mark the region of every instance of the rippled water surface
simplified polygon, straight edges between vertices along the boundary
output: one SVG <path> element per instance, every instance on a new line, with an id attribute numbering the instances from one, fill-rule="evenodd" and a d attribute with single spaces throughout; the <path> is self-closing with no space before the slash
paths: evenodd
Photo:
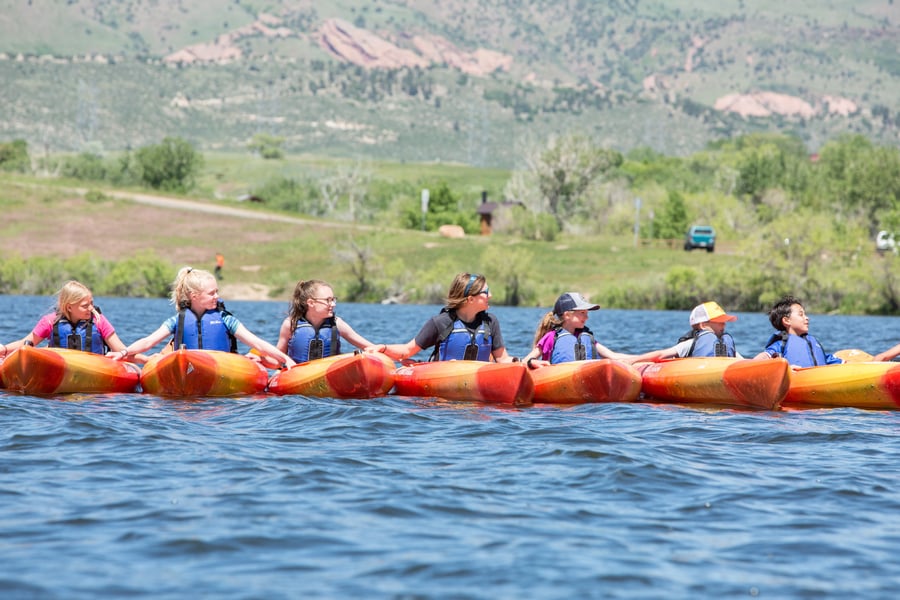
<path id="1" fill-rule="evenodd" d="M 173 401 L 142 394 L 52 398 L 0 394 L 0 595 L 12 598 L 516 598 L 752 598 L 896 598 L 900 593 L 900 521 L 898 413 L 844 409 L 757 413 L 638 404 L 589 405 L 508 410 L 471 404 L 391 397 L 367 401 L 346 401 L 295 396 Z M 670 345 L 687 327 L 686 313 L 597 311 L 589 322 L 600 340 L 613 349 L 636 352 Z M 830 350 L 856 346 L 875 353 L 900 339 L 900 318 L 812 316 L 812 329 Z M 372 341 L 407 341 L 436 307 L 341 305 L 340 314 Z M 126 343 L 156 328 L 170 312 L 166 301 L 97 299 Z M 0 341 L 24 336 L 52 300 L 0 296 Z M 274 342 L 285 307 L 279 303 L 230 302 L 229 307 L 253 331 Z M 497 309 L 512 354 L 524 355 L 543 309 Z M 771 330 L 763 315 L 742 314 L 730 328 L 743 355 L 755 355 Z"/>

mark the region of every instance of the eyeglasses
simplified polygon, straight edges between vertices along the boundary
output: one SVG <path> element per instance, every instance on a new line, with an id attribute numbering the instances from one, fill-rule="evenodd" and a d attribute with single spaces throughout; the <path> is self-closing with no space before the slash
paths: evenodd
<path id="1" fill-rule="evenodd" d="M 484 289 L 473 295 L 479 295 L 484 294 L 482 295 L 488 296 L 490 295 L 489 286 L 486 286 Z"/>
<path id="2" fill-rule="evenodd" d="M 331 304 L 336 305 L 338 301 L 339 300 L 335 297 L 330 297 L 326 298 L 311 298 L 312 300 L 326 304 Z"/>

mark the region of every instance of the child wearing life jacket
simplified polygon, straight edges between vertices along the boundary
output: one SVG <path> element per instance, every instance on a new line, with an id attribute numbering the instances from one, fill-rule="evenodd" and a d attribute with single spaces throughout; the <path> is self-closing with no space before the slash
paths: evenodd
<path id="1" fill-rule="evenodd" d="M 689 319 L 691 330 L 680 338 L 674 346 L 664 349 L 652 351 L 639 355 L 635 358 L 634 362 L 656 361 L 669 358 L 702 357 L 726 357 L 743 358 L 736 349 L 734 340 L 731 335 L 725 332 L 726 323 L 737 320 L 737 316 L 727 314 L 718 303 L 711 301 L 696 306 L 690 314 Z"/>
<path id="2" fill-rule="evenodd" d="M 427 321 L 413 340 L 403 344 L 384 344 L 368 347 L 367 351 L 382 352 L 393 359 L 402 361 L 411 357 L 423 349 L 434 347 L 430 360 L 471 360 L 505 362 L 514 362 L 513 358 L 509 355 L 503 341 L 499 321 L 496 316 L 488 312 L 491 294 L 484 275 L 466 273 L 458 273 L 450 286 L 445 306 L 440 313 Z"/>
<path id="3" fill-rule="evenodd" d="M 522 360 L 532 369 L 554 364 L 580 360 L 608 358 L 631 363 L 634 356 L 612 351 L 595 340 L 592 332 L 586 325 L 589 311 L 599 310 L 600 306 L 586 301 L 580 293 L 568 292 L 561 295 L 555 302 L 553 310 L 548 312 L 542 319 L 535 333 L 533 349 Z"/>
<path id="4" fill-rule="evenodd" d="M 108 351 L 119 352 L 125 349 L 125 345 L 117 335 L 113 326 L 99 311 L 94 305 L 91 291 L 78 281 L 70 280 L 57 292 L 57 303 L 55 312 L 44 315 L 25 338 L 6 344 L 0 344 L 0 357 L 4 357 L 23 345 L 28 344 L 36 346 L 46 339 L 50 347 L 70 348 L 105 355 Z"/>
<path id="5" fill-rule="evenodd" d="M 792 296 L 785 296 L 774 305 L 769 314 L 770 321 L 777 331 L 769 340 L 764 351 L 755 358 L 767 358 L 784 357 L 792 367 L 799 368 L 830 364 L 839 364 L 845 362 L 840 358 L 825 352 L 822 346 L 816 338 L 809 334 L 809 319 L 800 300 Z"/>
<path id="6" fill-rule="evenodd" d="M 170 299 L 177 310 L 176 314 L 166 320 L 156 331 L 132 343 L 117 355 L 121 358 L 151 349 L 167 337 L 172 336 L 172 347 L 177 350 L 181 348 L 215 350 L 237 353 L 237 339 L 278 364 L 292 366 L 295 362 L 282 351 L 249 331 L 241 322 L 225 309 L 218 296 L 218 285 L 215 276 L 207 271 L 185 267 L 180 270 L 173 284 Z"/>
<path id="7" fill-rule="evenodd" d="M 340 338 L 344 339 L 358 348 L 363 349 L 374 345 L 359 334 L 341 318 L 335 315 L 337 300 L 329 283 L 319 280 L 298 281 L 292 296 L 288 316 L 281 324 L 278 341 L 276 345 L 279 350 L 288 354 L 293 360 L 300 363 L 341 353 Z"/>

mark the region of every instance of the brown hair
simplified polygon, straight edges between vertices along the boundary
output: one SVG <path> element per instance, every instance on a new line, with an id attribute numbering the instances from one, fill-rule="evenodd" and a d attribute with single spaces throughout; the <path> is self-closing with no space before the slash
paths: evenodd
<path id="1" fill-rule="evenodd" d="M 463 305 L 469 296 L 474 296 L 482 292 L 486 286 L 486 280 L 483 275 L 468 273 L 459 273 L 455 277 L 450 287 L 446 301 L 446 308 L 453 310 L 457 309 Z"/>
<path id="2" fill-rule="evenodd" d="M 307 308 L 307 301 L 313 297 L 318 287 L 323 286 L 332 287 L 327 282 L 320 280 L 315 279 L 311 280 L 299 281 L 296 285 L 290 301 L 288 314 L 290 319 L 291 331 L 295 329 L 298 321 L 306 318 Z"/>

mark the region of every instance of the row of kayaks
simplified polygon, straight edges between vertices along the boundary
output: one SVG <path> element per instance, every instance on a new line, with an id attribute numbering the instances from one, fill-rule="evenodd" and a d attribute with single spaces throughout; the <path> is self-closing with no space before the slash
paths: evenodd
<path id="1" fill-rule="evenodd" d="M 577 361 L 530 370 L 522 363 L 496 363 L 465 361 L 422 363 L 399 367 L 383 354 L 363 353 L 343 354 L 301 364 L 271 374 L 259 362 L 239 354 L 188 349 L 154 356 L 142 367 L 89 353 L 65 349 L 24 346 L 0 362 L 0 385 L 10 391 L 39 395 L 143 392 L 164 397 L 189 398 L 269 394 L 355 399 L 373 398 L 390 394 L 414 397 L 430 397 L 524 407 L 536 403 L 575 404 L 589 402 L 657 402 L 774 410 L 793 407 L 853 407 L 869 409 L 900 409 L 900 363 L 859 362 L 792 370 L 784 359 L 758 360 L 719 358 L 693 358 L 629 365 L 613 360 Z"/>

